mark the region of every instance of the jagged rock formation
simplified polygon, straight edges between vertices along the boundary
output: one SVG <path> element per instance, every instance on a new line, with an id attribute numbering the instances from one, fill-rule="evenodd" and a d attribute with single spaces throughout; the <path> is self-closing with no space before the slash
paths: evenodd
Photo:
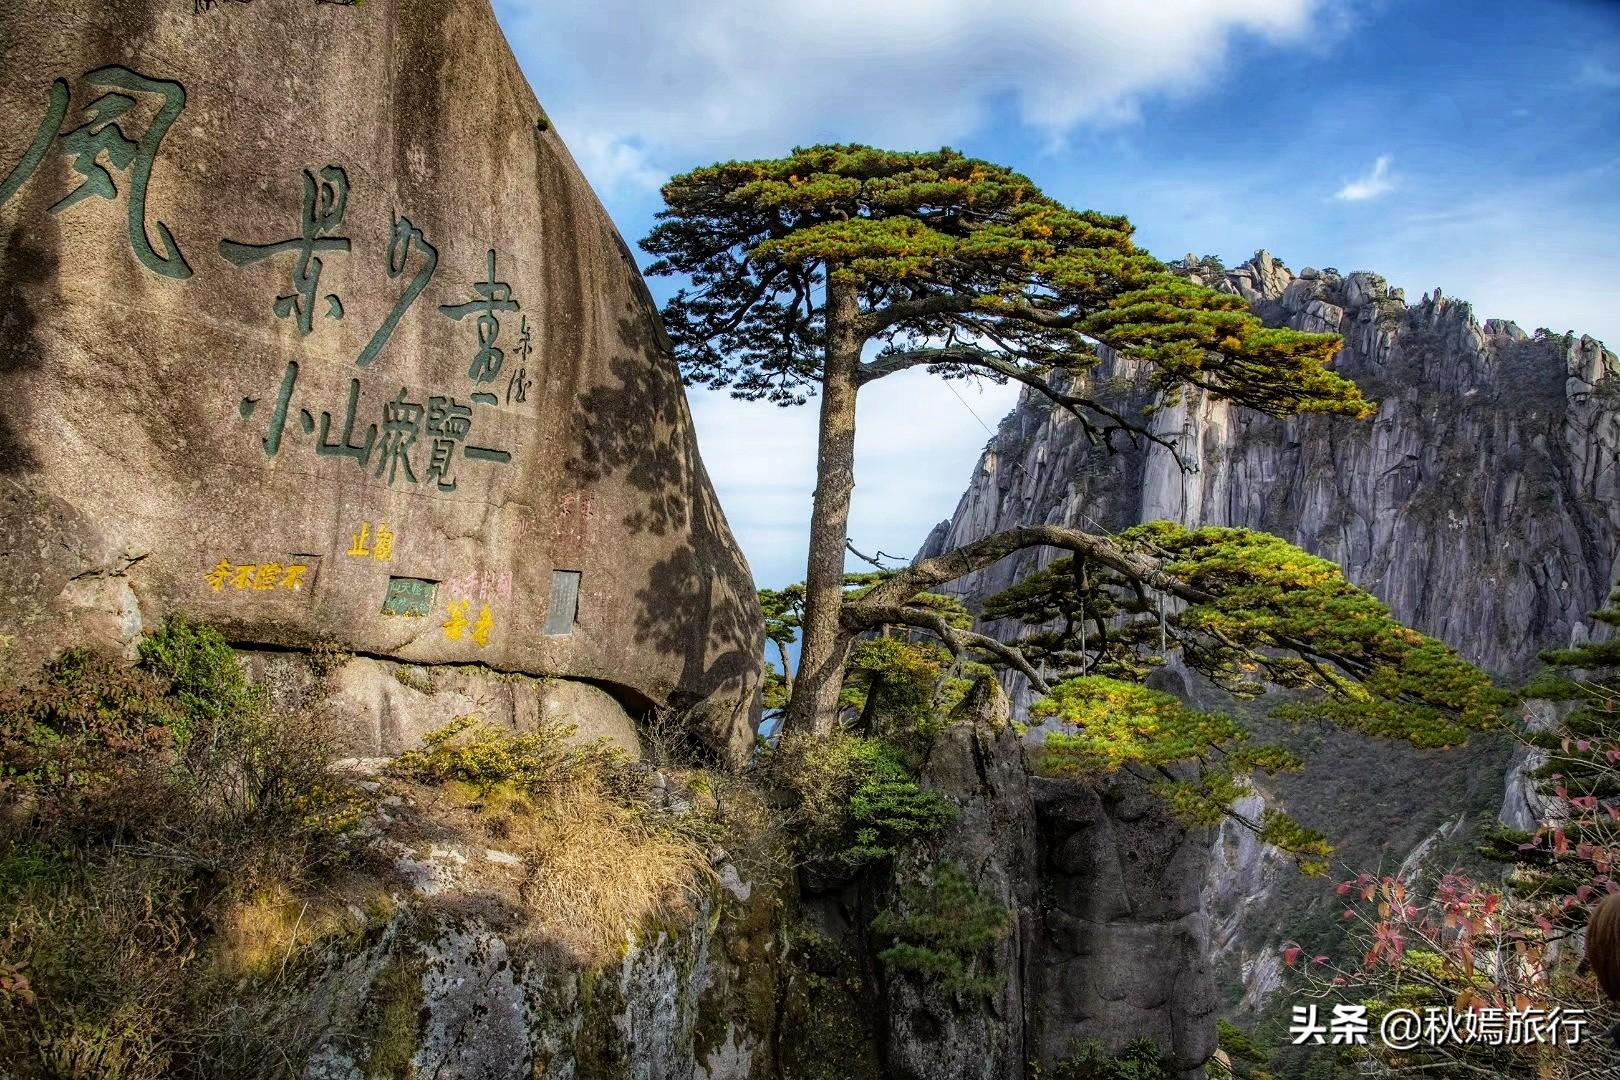
<path id="1" fill-rule="evenodd" d="M 1189 256 L 1187 268 L 1207 284 L 1243 295 L 1270 324 L 1341 333 L 1347 344 L 1335 366 L 1381 404 L 1375 418 L 1364 423 L 1309 417 L 1281 423 L 1193 395 L 1158 414 L 1155 427 L 1197 471 L 1183 471 L 1169 450 L 1154 446 L 1113 453 L 1087 443 L 1073 419 L 1027 393 L 987 448 L 953 517 L 935 528 L 919 555 L 932 555 L 1013 525 L 1038 521 L 1109 530 L 1153 519 L 1252 527 L 1275 533 L 1344 566 L 1349 577 L 1390 604 L 1396 616 L 1447 641 L 1489 670 L 1512 676 L 1533 667 L 1537 650 L 1580 639 L 1620 566 L 1620 360 L 1591 337 L 1524 332 L 1507 321 L 1476 322 L 1468 304 L 1432 293 L 1413 306 L 1375 274 L 1304 270 L 1297 276 L 1265 252 L 1229 272 Z M 1329 732 L 1315 735 L 1318 766 L 1304 780 L 1278 779 L 1263 794 L 1339 836 L 1359 830 L 1377 839 L 1352 854 L 1392 868 L 1461 811 L 1494 816 L 1501 803 L 1505 751 L 1487 746 L 1464 755 L 1422 754 Z M 1266 945 L 1319 916 L 1324 905 L 1298 890 L 1289 898 L 1276 896 L 1292 872 L 1268 863 L 1260 849 L 1223 828 L 1204 895 L 1215 929 L 1214 949 L 1255 1006 L 1276 978 Z M 1106 354 L 1087 390 L 1127 412 L 1151 404 L 1138 369 Z M 1000 591 L 1057 556 L 1025 551 L 953 585 L 970 603 Z M 1027 716 L 1030 692 L 1021 677 L 1009 676 L 1016 715 Z M 1523 816 L 1521 785 L 1511 785 L 1505 814 Z M 1019 626 L 990 624 L 980 630 L 1013 639 Z"/>
<path id="2" fill-rule="evenodd" d="M 127 641 L 172 611 L 218 624 L 240 646 L 302 649 L 323 642 L 382 659 L 591 680 L 633 711 L 664 703 L 692 704 L 717 750 L 742 755 L 751 747 L 761 641 L 752 583 L 700 461 L 677 369 L 634 261 L 529 89 L 485 0 L 375 0 L 363 5 L 284 0 L 212 5 L 71 1 L 8 5 L 0 67 L 0 660 L 25 667 L 68 643 Z"/>
<path id="3" fill-rule="evenodd" d="M 1620 360 L 1592 338 L 1525 333 L 1508 321 L 1476 322 L 1468 304 L 1435 294 L 1412 306 L 1374 274 L 1305 271 L 1297 278 L 1264 251 L 1248 263 L 1207 283 L 1242 294 L 1270 324 L 1342 333 L 1347 343 L 1335 366 L 1381 404 L 1376 418 L 1362 423 L 1310 417 L 1280 423 L 1193 395 L 1158 416 L 1154 430 L 1172 440 L 1195 472 L 1184 472 L 1161 446 L 1112 455 L 1086 443 L 1072 419 L 1027 394 L 985 452 L 955 515 L 932 532 L 921 554 L 940 552 L 1012 524 L 1041 521 L 1108 530 L 1159 517 L 1188 523 L 1246 526 L 1278 534 L 1344 566 L 1349 577 L 1389 603 L 1396 616 L 1446 640 L 1488 670 L 1509 673 L 1525 669 L 1539 649 L 1587 632 L 1586 614 L 1601 601 L 1620 566 Z M 964 596 L 987 596 L 1026 575 L 1051 554 L 1023 553 L 956 584 Z M 1111 400 L 1136 408 L 1148 403 L 1136 370 L 1126 361 L 1107 356 L 1091 379 Z"/>
<path id="4" fill-rule="evenodd" d="M 1509 828 L 1530 833 L 1548 819 L 1548 801 L 1537 791 L 1532 775 L 1547 759 L 1544 751 L 1520 748 L 1508 773 L 1499 819 Z M 1524 706 L 1523 719 L 1533 730 L 1546 730 L 1564 719 L 1572 707 L 1567 703 L 1540 701 L 1527 701 Z"/>

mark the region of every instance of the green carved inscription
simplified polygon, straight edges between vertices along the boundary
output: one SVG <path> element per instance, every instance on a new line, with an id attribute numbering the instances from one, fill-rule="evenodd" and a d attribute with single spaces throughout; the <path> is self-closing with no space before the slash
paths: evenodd
<path id="1" fill-rule="evenodd" d="M 398 577 L 392 577 L 389 581 L 388 589 L 381 611 L 386 615 L 413 617 L 427 616 L 433 611 L 437 583 L 429 580 Z"/>

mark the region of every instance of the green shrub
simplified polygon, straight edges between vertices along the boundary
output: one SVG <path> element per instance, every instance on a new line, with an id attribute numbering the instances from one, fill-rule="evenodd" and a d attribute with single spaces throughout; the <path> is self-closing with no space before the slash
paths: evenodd
<path id="1" fill-rule="evenodd" d="M 875 725 L 894 730 L 927 728 L 940 722 L 934 706 L 936 687 L 951 657 L 943 648 L 932 643 L 913 642 L 898 638 L 878 637 L 857 641 L 851 650 L 846 665 L 847 691 L 855 691 L 869 719 L 875 720 Z"/>
<path id="2" fill-rule="evenodd" d="M 1131 1042 L 1117 1055 L 1108 1055 L 1099 1041 L 1087 1040 L 1078 1046 L 1075 1053 L 1059 1062 L 1053 1071 L 1053 1080 L 1174 1080 L 1180 1074 L 1175 1070 L 1173 1060 L 1163 1053 L 1153 1039 L 1143 1038 Z"/>
<path id="3" fill-rule="evenodd" d="M 982 664 L 959 661 L 938 643 L 894 637 L 877 637 L 857 641 L 850 652 L 840 704 L 861 712 L 857 731 L 882 740 L 898 751 L 908 768 L 916 769 L 925 761 L 935 739 L 949 726 L 951 712 L 969 692 L 976 678 L 991 671 Z M 972 621 L 954 600 L 924 594 L 917 600 L 941 604 L 953 625 L 968 626 Z"/>
<path id="4" fill-rule="evenodd" d="M 0 691 L 0 788 L 27 810 L 35 828 L 56 832 L 64 842 L 91 842 L 102 834 L 175 843 L 209 866 L 227 857 L 245 832 L 291 836 L 343 830 L 357 818 L 352 787 L 334 782 L 328 771 L 335 752 L 327 732 L 310 716 L 277 714 L 249 682 L 221 634 L 177 616 L 139 643 L 137 666 L 85 649 L 70 650 L 46 664 L 29 681 Z"/>
<path id="5" fill-rule="evenodd" d="M 170 726 L 178 710 L 158 678 L 91 651 L 78 648 L 48 662 L 30 681 L 0 690 L 0 787 L 14 798 L 34 802 L 37 811 L 51 818 L 76 815 L 128 779 L 147 760 L 170 744 Z"/>
<path id="6" fill-rule="evenodd" d="M 168 723 L 176 743 L 184 748 L 198 732 L 214 732 L 237 716 L 258 712 L 266 708 L 262 691 L 248 683 L 234 652 L 217 629 L 195 624 L 178 614 L 171 617 L 158 632 L 143 638 L 138 644 L 139 667 L 163 682 L 168 696 L 179 707 Z"/>
<path id="7" fill-rule="evenodd" d="M 400 754 L 388 767 L 392 774 L 418 782 L 442 784 L 450 780 L 468 784 L 487 797 L 497 785 L 508 784 L 525 791 L 541 791 L 575 783 L 585 777 L 601 779 L 613 786 L 629 783 L 633 765 L 624 751 L 605 738 L 578 745 L 570 741 L 578 729 L 571 725 L 546 723 L 533 732 L 514 732 L 486 725 L 475 714 L 458 718 L 425 736 L 422 749 Z"/>
<path id="8" fill-rule="evenodd" d="M 1267 1075 L 1261 1068 L 1269 1063 L 1271 1057 L 1250 1034 L 1221 1017 L 1217 1022 L 1218 1047 L 1226 1054 L 1231 1067 L 1231 1075 L 1256 1080 L 1260 1080 Z"/>
<path id="9" fill-rule="evenodd" d="M 957 809 L 946 800 L 919 787 L 915 780 L 880 775 L 866 781 L 857 788 L 849 799 L 849 815 L 853 828 L 853 839 L 842 855 L 846 862 L 860 864 L 892 857 L 904 844 L 937 831 L 956 817 Z"/>
<path id="10" fill-rule="evenodd" d="M 892 944 L 878 952 L 879 959 L 890 969 L 911 974 L 950 993 L 966 996 L 989 996 L 1002 986 L 1006 973 L 984 962 L 986 951 L 1008 934 L 1012 914 L 1004 907 L 979 892 L 962 869 L 954 864 L 943 864 L 935 868 L 927 881 L 903 887 L 899 907 L 880 913 L 871 926 L 875 934 L 892 939 Z"/>
<path id="11" fill-rule="evenodd" d="M 257 895 L 274 892 L 309 920 L 274 942 L 275 972 L 288 976 L 323 906 L 345 910 L 330 886 L 353 855 L 347 839 L 365 804 L 359 790 L 329 769 L 336 751 L 326 727 L 307 714 L 277 714 L 249 683 L 225 640 L 215 631 L 175 617 L 139 644 L 137 665 L 81 649 L 64 653 L 19 685 L 0 690 L 0 876 L 0 1058 L 16 1077 L 94 1076 L 140 1080 L 172 1076 L 222 1077 L 296 1074 L 299 1032 L 279 1030 L 272 1018 L 293 988 L 230 969 L 219 946 L 220 927 Z"/>
<path id="12" fill-rule="evenodd" d="M 848 870 L 892 856 L 907 842 L 935 831 L 955 817 L 956 808 L 946 800 L 921 788 L 900 751 L 885 741 L 839 731 L 825 737 L 786 735 L 771 755 L 767 768 L 767 776 L 790 791 L 800 822 L 801 856 L 808 861 L 837 864 Z"/>

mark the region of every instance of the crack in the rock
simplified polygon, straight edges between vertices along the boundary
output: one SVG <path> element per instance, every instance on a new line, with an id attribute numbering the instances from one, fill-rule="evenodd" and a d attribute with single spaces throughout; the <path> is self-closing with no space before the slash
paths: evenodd
<path id="1" fill-rule="evenodd" d="M 414 660 L 383 652 L 350 647 L 345 645 L 343 650 L 355 658 L 371 659 L 398 665 L 431 668 L 477 668 L 498 675 L 517 675 L 535 679 L 554 678 L 571 678 L 552 673 L 503 668 L 478 660 Z M 311 645 L 296 645 L 279 642 L 231 638 L 226 641 L 232 649 L 282 654 L 310 655 L 312 650 Z M 573 679 L 570 681 L 595 682 L 587 679 Z"/>
<path id="2" fill-rule="evenodd" d="M 108 579 L 128 576 L 129 571 L 142 562 L 148 559 L 151 553 L 121 556 L 122 565 L 116 568 L 108 568 L 104 567 L 88 570 L 72 576 L 68 579 L 69 583 L 74 582 L 104 578 Z"/>

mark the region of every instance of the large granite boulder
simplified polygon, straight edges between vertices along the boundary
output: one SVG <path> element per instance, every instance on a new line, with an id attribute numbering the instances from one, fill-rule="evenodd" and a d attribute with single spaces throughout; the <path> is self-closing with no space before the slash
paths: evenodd
<path id="1" fill-rule="evenodd" d="M 739 755 L 751 744 L 762 637 L 752 583 L 701 464 L 676 366 L 632 257 L 528 87 L 485 0 L 258 0 L 229 3 L 6 0 L 0 11 L 0 622 L 1 661 L 23 667 L 72 641 L 129 637 L 174 610 L 218 623 L 243 648 L 335 643 L 364 656 L 592 680 L 629 707 L 695 704 L 717 748 Z"/>
<path id="2" fill-rule="evenodd" d="M 350 657 L 325 672 L 297 652 L 240 651 L 250 679 L 268 691 L 272 704 L 290 711 L 315 708 L 343 737 L 339 745 L 347 755 L 362 758 L 390 757 L 423 743 L 427 735 L 462 717 L 475 716 L 488 725 L 521 732 L 573 728 L 566 740 L 580 746 L 604 739 L 635 760 L 643 755 L 636 721 L 613 696 L 594 685 L 576 680 L 523 676 L 471 666 L 406 665 L 367 657 Z"/>

